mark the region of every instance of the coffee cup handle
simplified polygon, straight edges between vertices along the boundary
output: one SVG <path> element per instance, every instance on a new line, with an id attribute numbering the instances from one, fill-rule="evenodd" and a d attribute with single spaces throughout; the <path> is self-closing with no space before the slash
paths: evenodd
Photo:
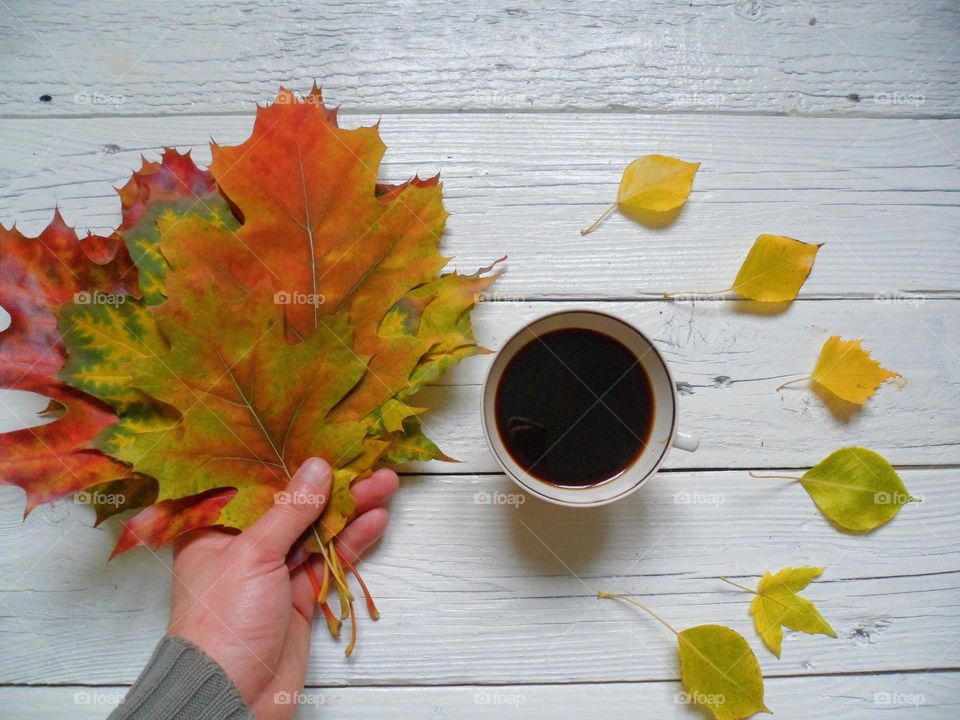
<path id="1" fill-rule="evenodd" d="M 693 452 L 698 449 L 700 440 L 697 436 L 679 431 L 677 431 L 673 440 L 673 447 L 689 452 Z"/>

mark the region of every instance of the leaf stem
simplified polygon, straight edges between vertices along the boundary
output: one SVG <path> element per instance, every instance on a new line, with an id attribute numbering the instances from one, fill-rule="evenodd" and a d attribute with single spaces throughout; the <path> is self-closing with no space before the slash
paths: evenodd
<path id="1" fill-rule="evenodd" d="M 331 572 L 328 564 L 324 562 L 323 572 L 319 597 L 319 602 L 326 602 L 329 593 Z"/>
<path id="2" fill-rule="evenodd" d="M 322 611 L 325 617 L 328 627 L 328 629 L 333 637 L 339 638 L 342 624 L 340 620 L 333 614 L 328 602 L 324 601 L 320 605 Z"/>
<path id="3" fill-rule="evenodd" d="M 724 577 L 720 577 L 719 579 L 739 589 L 765 598 L 779 605 L 789 611 L 789 607 L 784 603 L 769 595 L 764 595 L 756 590 L 743 586 Z"/>
<path id="4" fill-rule="evenodd" d="M 603 599 L 617 599 L 629 603 L 641 609 L 657 620 L 676 635 L 679 635 L 678 631 L 659 615 L 650 608 L 643 604 L 627 596 L 619 594 L 601 591 L 597 593 L 597 597 Z"/>
<path id="5" fill-rule="evenodd" d="M 316 573 L 312 565 L 313 564 L 308 561 L 304 563 L 305 570 L 313 590 L 315 598 L 315 602 L 321 602 L 322 586 L 320 581 L 317 577 Z"/>
<path id="6" fill-rule="evenodd" d="M 692 296 L 696 297 L 724 295 L 734 289 L 731 287 L 717 291 L 685 291 L 663 292 L 663 299 L 671 299 L 682 298 L 685 296 Z"/>
<path id="7" fill-rule="evenodd" d="M 364 581 L 352 563 L 348 559 L 345 554 L 335 547 L 335 550 L 340 560 L 355 577 L 360 585 L 366 601 L 368 612 L 373 619 L 378 621 L 380 614 L 376 606 L 372 596 L 367 587 Z"/>
<path id="8" fill-rule="evenodd" d="M 801 480 L 801 477 L 781 475 L 771 474 L 759 474 L 752 471 L 748 471 L 748 474 L 752 477 L 760 479 L 782 479 L 797 482 Z"/>
<path id="9" fill-rule="evenodd" d="M 593 231 L 597 227 L 611 214 L 617 209 L 617 203 L 613 203 L 606 209 L 600 217 L 589 226 L 580 230 L 580 234 L 583 236 Z"/>
<path id="10" fill-rule="evenodd" d="M 324 543 L 317 532 L 314 526 L 313 531 L 319 546 L 325 562 L 330 569 L 332 577 L 337 587 L 339 593 L 345 593 L 352 602 L 353 596 L 346 584 L 346 580 L 342 569 L 339 564 L 333 556 L 335 554 L 328 548 L 328 543 Z M 332 540 L 329 544 L 332 545 Z"/>
<path id="11" fill-rule="evenodd" d="M 340 617 L 341 621 L 347 619 L 350 615 L 353 604 L 353 598 L 345 584 L 338 584 L 337 588 L 338 592 L 340 607 Z M 342 574 L 342 569 L 337 567 L 334 573 Z M 336 557 L 331 552 L 331 556 Z"/>
<path id="12" fill-rule="evenodd" d="M 719 577 L 720 580 L 729 584 L 741 590 L 754 594 L 760 594 L 755 590 L 739 584 L 725 577 Z"/>
<path id="13" fill-rule="evenodd" d="M 810 375 L 805 375 L 805 376 L 788 381 L 780 385 L 776 389 L 776 391 L 780 391 L 783 388 L 792 384 L 805 381 L 810 379 L 813 377 Z"/>
<path id="14" fill-rule="evenodd" d="M 344 653 L 348 658 L 355 647 L 357 634 L 356 619 L 354 607 L 354 597 L 347 584 L 344 570 L 339 561 L 340 557 L 332 540 L 326 543 L 322 541 L 314 525 L 313 532 L 317 540 L 327 568 L 328 568 L 336 586 L 340 605 L 340 615 L 339 620 L 335 617 L 325 601 L 321 605 L 331 632 L 335 637 L 339 637 L 339 631 L 343 621 L 349 618 L 351 622 L 351 640 Z"/>
<path id="15" fill-rule="evenodd" d="M 351 626 L 351 639 L 349 644 L 345 649 L 344 653 L 346 657 L 350 657 L 355 647 L 357 640 L 357 622 L 353 602 L 349 602 L 349 615 Z"/>

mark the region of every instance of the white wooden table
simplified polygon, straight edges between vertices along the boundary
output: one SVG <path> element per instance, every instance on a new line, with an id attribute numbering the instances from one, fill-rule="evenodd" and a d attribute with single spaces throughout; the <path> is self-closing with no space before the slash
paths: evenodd
<path id="1" fill-rule="evenodd" d="M 384 613 L 380 623 L 363 622 L 359 650 L 351 660 L 318 626 L 302 717 L 609 718 L 704 717 L 674 699 L 680 689 L 673 637 L 633 609 L 593 598 L 598 589 L 640 594 L 679 627 L 715 621 L 738 629 L 753 645 L 766 677 L 767 703 L 779 718 L 956 718 L 960 712 L 960 246 L 960 7 L 952 2 L 885 1 L 785 3 L 751 0 L 631 3 L 399 1 L 303 4 L 275 1 L 160 3 L 0 0 L 0 221 L 39 232 L 57 203 L 69 223 L 106 231 L 119 220 L 119 202 L 111 188 L 165 145 L 192 149 L 199 162 L 209 160 L 208 139 L 236 143 L 250 132 L 254 103 L 268 101 L 280 83 L 304 92 L 316 77 L 349 126 L 382 119 L 388 180 L 441 172 L 450 219 L 445 248 L 465 270 L 509 253 L 508 272 L 474 316 L 480 341 L 495 348 L 522 322 L 561 307 L 598 307 L 636 323 L 655 338 L 681 382 L 683 423 L 703 438 L 699 453 L 671 455 L 667 469 L 626 502 L 593 511 L 563 511 L 531 499 L 519 508 L 476 503 L 475 493 L 512 490 L 483 444 L 478 412 L 479 383 L 490 358 L 473 358 L 427 391 L 429 432 L 463 464 L 414 467 L 394 502 L 390 534 L 365 562 L 364 573 Z M 169 556 L 134 551 L 106 565 L 117 526 L 94 529 L 89 509 L 65 501 L 39 510 L 22 522 L 23 493 L 0 487 L 0 715 L 6 718 L 103 718 L 138 673 L 166 624 Z M 926 498 L 870 536 L 845 535 L 829 525 L 798 486 L 750 479 L 747 469 L 805 469 L 839 446 L 873 447 L 895 463 L 911 492 Z M 779 316 L 764 316 L 744 302 L 663 302 L 662 290 L 714 289 L 729 284 L 753 239 L 761 231 L 826 243 L 800 299 Z M 670 229 L 651 232 L 617 215 L 585 240 L 578 233 L 612 198 L 624 163 L 651 151 L 703 162 L 687 209 Z M 752 584 L 763 571 L 797 565 L 825 565 L 829 570 L 808 590 L 840 637 L 787 634 L 781 661 L 762 648 L 748 618 L 748 597 L 717 580 L 722 574 Z M 779 378 L 809 371 L 825 337 L 861 337 L 882 363 L 906 375 L 906 389 L 885 386 L 859 416 L 843 422 L 803 385 L 775 393 Z M 4 394 L 4 430 L 37 404 Z"/>

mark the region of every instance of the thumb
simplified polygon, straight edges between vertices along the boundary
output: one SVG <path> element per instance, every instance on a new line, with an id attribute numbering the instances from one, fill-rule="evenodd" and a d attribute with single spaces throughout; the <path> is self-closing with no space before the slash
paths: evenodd
<path id="1" fill-rule="evenodd" d="M 296 540 L 319 518 L 327 503 L 331 486 L 331 469 L 327 462 L 319 458 L 310 458 L 304 462 L 293 476 L 285 490 L 277 493 L 273 506 L 247 530 L 246 534 L 261 555 L 284 559 Z"/>

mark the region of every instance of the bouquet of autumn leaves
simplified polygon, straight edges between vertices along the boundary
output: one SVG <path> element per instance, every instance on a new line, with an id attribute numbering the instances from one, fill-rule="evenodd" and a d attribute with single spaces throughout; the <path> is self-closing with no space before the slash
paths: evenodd
<path id="1" fill-rule="evenodd" d="M 78 238 L 58 214 L 36 239 L 0 226 L 0 303 L 12 317 L 0 348 L 0 386 L 36 392 L 50 398 L 51 423 L 3 435 L 0 482 L 20 486 L 27 494 L 26 510 L 83 491 L 93 500 L 99 522 L 119 512 L 138 510 L 124 525 L 113 555 L 138 545 L 163 546 L 181 534 L 207 525 L 243 531 L 270 507 L 304 459 L 320 455 L 334 468 L 331 498 L 306 547 L 324 555 L 324 578 L 314 584 L 332 632 L 354 611 L 344 563 L 332 541 L 354 511 L 350 485 L 379 466 L 447 457 L 424 435 L 410 396 L 460 360 L 481 351 L 473 337 L 469 309 L 495 276 L 486 268 L 473 275 L 439 274 L 448 261 L 437 249 L 446 218 L 437 177 L 388 186 L 376 180 L 384 147 L 376 127 L 342 129 L 316 87 L 302 100 L 282 88 L 275 104 L 258 110 L 251 138 L 236 147 L 213 146 L 210 171 L 199 169 L 188 156 L 168 149 L 159 163 L 146 161 L 121 190 L 122 224 L 111 236 Z M 341 613 L 335 618 L 326 600 L 331 589 L 339 595 Z"/>

